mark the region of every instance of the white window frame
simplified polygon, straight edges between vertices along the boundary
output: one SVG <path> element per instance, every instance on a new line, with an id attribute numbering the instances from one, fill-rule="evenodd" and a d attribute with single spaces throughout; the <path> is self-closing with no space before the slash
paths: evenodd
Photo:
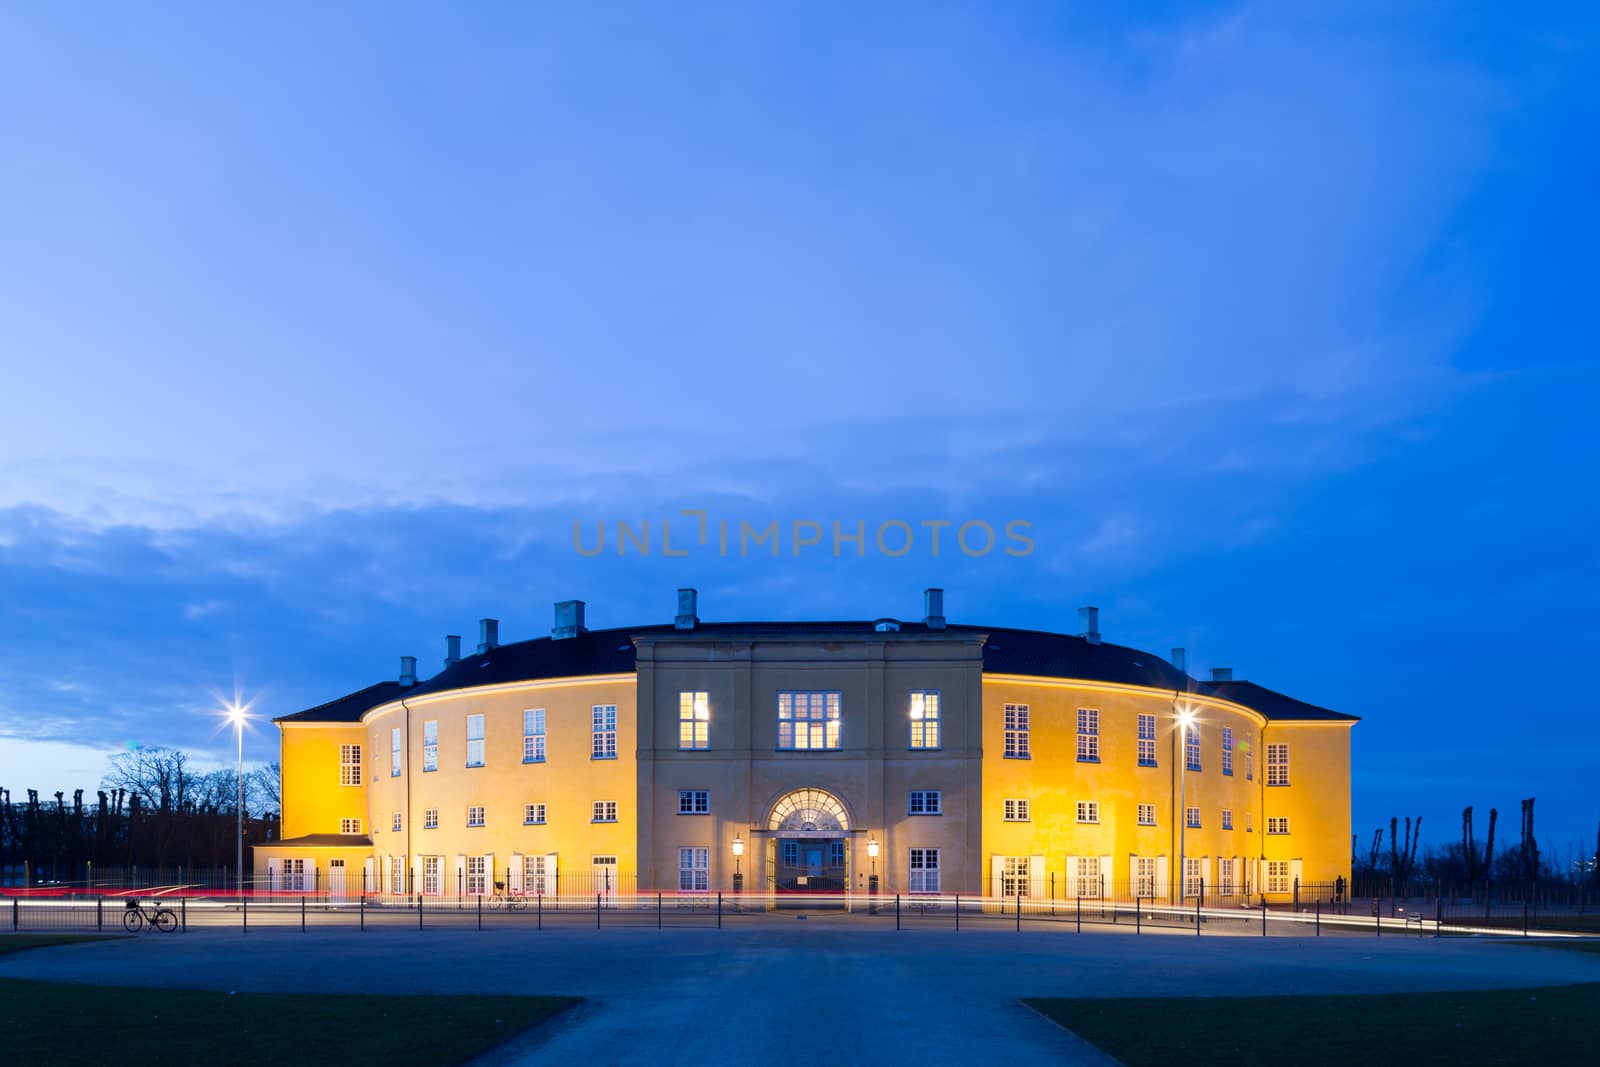
<path id="1" fill-rule="evenodd" d="M 1286 787 L 1290 785 L 1289 746 L 1288 742 L 1276 742 L 1267 744 L 1267 776 L 1266 785 L 1270 787 Z"/>
<path id="2" fill-rule="evenodd" d="M 709 791 L 704 789 L 678 790 L 678 815 L 710 815 Z"/>
<path id="3" fill-rule="evenodd" d="M 1078 896 L 1084 898 L 1101 898 L 1104 883 L 1104 873 L 1100 856 L 1080 856 L 1076 858 L 1077 884 Z"/>
<path id="4" fill-rule="evenodd" d="M 1031 759 L 1030 721 L 1031 709 L 1029 704 L 1009 704 L 1004 704 L 1004 758 L 1013 759 Z"/>
<path id="5" fill-rule="evenodd" d="M 1221 828 L 1226 831 L 1230 831 L 1234 829 L 1233 811 L 1225 808 L 1221 810 Z"/>
<path id="6" fill-rule="evenodd" d="M 679 893 L 702 893 L 709 892 L 709 848 L 697 846 L 680 846 L 678 850 L 679 860 Z"/>
<path id="7" fill-rule="evenodd" d="M 1268 835 L 1277 836 L 1286 836 L 1290 834 L 1290 821 L 1288 816 L 1269 816 L 1266 820 L 1267 827 L 1266 831 Z"/>
<path id="8" fill-rule="evenodd" d="M 1221 730 L 1221 771 L 1224 776 L 1233 776 L 1234 770 L 1234 742 L 1232 726 L 1223 726 Z"/>
<path id="9" fill-rule="evenodd" d="M 542 802 L 529 802 L 524 804 L 524 825 L 544 825 L 546 821 L 546 804 Z"/>
<path id="10" fill-rule="evenodd" d="M 1158 862 L 1155 857 L 1135 856 L 1133 866 L 1133 889 L 1136 897 L 1154 897 L 1158 882 Z"/>
<path id="11" fill-rule="evenodd" d="M 1286 894 L 1291 892 L 1291 863 L 1287 860 L 1267 860 L 1266 867 L 1264 892 L 1275 894 Z"/>
<path id="12" fill-rule="evenodd" d="M 423 722 L 423 772 L 432 772 L 438 770 L 438 720 L 428 720 Z"/>
<path id="13" fill-rule="evenodd" d="M 359 818 L 341 818 L 340 823 L 340 833 L 343 835 L 358 835 L 362 833 L 361 827 L 363 821 Z"/>
<path id="14" fill-rule="evenodd" d="M 1187 898 L 1198 897 L 1203 890 L 1204 868 L 1204 859 L 1200 857 L 1184 857 L 1182 877 L 1182 897 Z"/>
<path id="15" fill-rule="evenodd" d="M 483 828 L 486 824 L 486 807 L 482 805 L 469 805 L 467 809 L 466 826 L 470 828 Z"/>
<path id="16" fill-rule="evenodd" d="M 485 765 L 486 753 L 486 726 L 485 715 L 480 713 L 466 715 L 466 768 L 480 768 Z"/>
<path id="17" fill-rule="evenodd" d="M 1183 729 L 1183 741 L 1185 770 L 1189 772 L 1202 772 L 1200 730 L 1197 723 L 1190 722 Z"/>
<path id="18" fill-rule="evenodd" d="M 403 818 L 401 810 L 392 812 L 391 827 L 391 832 L 401 832 L 403 825 Z"/>
<path id="19" fill-rule="evenodd" d="M 910 790 L 908 797 L 908 815 L 917 816 L 933 816 L 942 815 L 942 792 L 938 790 Z"/>
<path id="20" fill-rule="evenodd" d="M 524 737 L 523 764 L 546 762 L 546 711 L 542 708 L 524 709 L 523 715 Z"/>
<path id="21" fill-rule="evenodd" d="M 437 829 L 439 826 L 439 808 L 428 808 L 424 810 L 423 829 Z"/>
<path id="22" fill-rule="evenodd" d="M 1031 894 L 1031 861 L 1029 856 L 1002 856 L 1001 873 L 1001 891 L 1003 897 L 1014 898 L 1018 896 Z"/>
<path id="23" fill-rule="evenodd" d="M 404 765 L 403 740 L 403 731 L 401 727 L 392 727 L 391 732 L 391 764 L 390 777 L 397 777 L 402 774 Z"/>
<path id="24" fill-rule="evenodd" d="M 842 741 L 842 693 L 838 691 L 808 691 L 786 690 L 777 692 L 777 749 L 785 751 L 824 751 L 841 749 Z"/>
<path id="25" fill-rule="evenodd" d="M 1080 800 L 1076 802 L 1076 821 L 1080 824 L 1099 824 L 1099 804 L 1095 801 Z"/>
<path id="26" fill-rule="evenodd" d="M 391 856 L 389 863 L 389 891 L 391 895 L 402 895 L 406 893 L 405 878 L 405 869 L 404 858 L 400 856 Z"/>
<path id="27" fill-rule="evenodd" d="M 1158 761 L 1156 744 L 1157 718 L 1154 713 L 1140 713 L 1137 717 L 1137 765 L 1141 767 L 1158 767 Z"/>
<path id="28" fill-rule="evenodd" d="M 940 882 L 940 852 L 939 848 L 915 847 L 908 851 L 908 892 L 914 894 L 937 894 L 941 891 Z"/>
<path id="29" fill-rule="evenodd" d="M 939 690 L 914 690 L 909 693 L 909 748 L 913 750 L 937 750 L 942 747 L 941 726 L 941 699 Z"/>
<path id="30" fill-rule="evenodd" d="M 441 895 L 443 887 L 443 857 L 435 855 L 423 856 L 423 882 L 422 891 L 424 895 Z"/>
<path id="31" fill-rule="evenodd" d="M 679 734 L 678 749 L 688 751 L 709 751 L 709 691 L 679 691 Z"/>
<path id="32" fill-rule="evenodd" d="M 1077 762 L 1100 763 L 1099 746 L 1099 709 L 1091 708 L 1077 708 Z"/>
<path id="33" fill-rule="evenodd" d="M 1003 798 L 1003 821 L 1010 822 L 1030 822 L 1030 802 L 1028 798 Z"/>
<path id="34" fill-rule="evenodd" d="M 592 823 L 618 823 L 618 809 L 616 800 L 597 800 L 592 802 Z"/>
<path id="35" fill-rule="evenodd" d="M 360 786 L 362 782 L 362 753 L 360 744 L 340 744 L 340 786 Z"/>
<path id="36" fill-rule="evenodd" d="M 1185 814 L 1185 827 L 1188 829 L 1198 829 L 1202 828 L 1200 808 L 1197 806 L 1187 806 Z"/>
<path id="37" fill-rule="evenodd" d="M 471 896 L 479 896 L 486 895 L 488 879 L 487 874 L 487 857 L 480 855 L 466 857 L 466 895 Z"/>
<path id="38" fill-rule="evenodd" d="M 1137 807 L 1137 826 L 1150 827 L 1156 826 L 1156 805 L 1152 803 L 1139 803 Z"/>
<path id="39" fill-rule="evenodd" d="M 598 760 L 617 759 L 617 707 L 613 704 L 596 704 L 591 707 L 592 736 L 591 759 Z"/>

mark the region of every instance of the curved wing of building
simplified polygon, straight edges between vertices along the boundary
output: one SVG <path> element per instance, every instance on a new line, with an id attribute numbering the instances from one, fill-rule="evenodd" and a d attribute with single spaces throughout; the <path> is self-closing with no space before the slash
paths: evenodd
<path id="1" fill-rule="evenodd" d="M 715 623 L 699 621 L 694 590 L 681 590 L 675 623 L 589 631 L 581 602 L 558 603 L 551 637 L 500 646 L 495 620 L 483 620 L 478 652 L 461 658 L 454 638 L 441 672 L 420 681 L 408 656 L 400 677 L 281 719 L 283 840 L 257 847 L 257 870 L 271 890 L 454 896 L 492 892 L 496 883 L 529 894 L 755 891 L 954 893 L 995 896 L 1279 900 L 1350 877 L 1350 717 L 1221 673 L 1204 683 L 1161 656 L 1101 641 L 1095 609 L 1084 609 L 1078 635 L 945 623 L 941 591 L 930 590 L 923 620 Z"/>

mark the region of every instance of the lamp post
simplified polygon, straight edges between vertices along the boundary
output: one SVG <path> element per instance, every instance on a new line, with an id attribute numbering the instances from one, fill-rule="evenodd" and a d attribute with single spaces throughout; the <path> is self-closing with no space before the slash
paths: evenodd
<path id="1" fill-rule="evenodd" d="M 1181 904 L 1184 898 L 1185 876 L 1185 836 L 1187 824 L 1186 785 L 1187 752 L 1187 733 L 1195 718 L 1193 708 L 1185 707 L 1176 711 L 1176 719 L 1179 727 L 1180 749 L 1179 765 L 1180 775 L 1180 805 L 1178 857 L 1179 861 L 1177 875 L 1179 890 L 1177 900 Z"/>
<path id="2" fill-rule="evenodd" d="M 743 877 L 740 868 L 740 864 L 744 849 L 744 843 L 740 834 L 737 833 L 732 845 L 732 852 L 735 859 L 736 867 L 733 880 L 733 889 L 736 894 L 742 892 Z"/>
<path id="3" fill-rule="evenodd" d="M 236 777 L 236 886 L 242 893 L 243 883 L 242 849 L 243 843 L 243 781 L 242 734 L 246 716 L 245 708 L 236 701 L 228 707 L 228 717 L 235 727 L 237 752 Z"/>

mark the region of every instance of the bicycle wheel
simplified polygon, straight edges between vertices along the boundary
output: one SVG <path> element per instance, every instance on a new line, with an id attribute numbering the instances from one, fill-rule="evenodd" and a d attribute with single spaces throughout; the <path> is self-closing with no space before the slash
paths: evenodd
<path id="1" fill-rule="evenodd" d="M 133 933 L 139 932 L 144 924 L 144 918 L 142 912 L 138 910 L 128 910 L 124 912 L 124 926 L 127 931 Z"/>
<path id="2" fill-rule="evenodd" d="M 153 915 L 152 924 L 157 930 L 167 933 L 176 931 L 178 927 L 178 919 L 175 913 L 168 909 L 159 909 Z"/>
<path id="3" fill-rule="evenodd" d="M 506 902 L 504 897 L 497 894 L 488 898 L 488 906 L 492 909 L 498 909 L 504 907 Z"/>

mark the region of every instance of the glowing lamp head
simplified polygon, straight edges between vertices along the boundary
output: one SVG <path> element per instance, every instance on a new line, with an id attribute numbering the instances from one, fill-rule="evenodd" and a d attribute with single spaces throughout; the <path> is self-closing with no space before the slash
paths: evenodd
<path id="1" fill-rule="evenodd" d="M 869 858 L 876 859 L 879 854 L 879 844 L 874 836 L 867 844 L 867 850 Z"/>
<path id="2" fill-rule="evenodd" d="M 1196 712 L 1191 707 L 1185 707 L 1177 712 L 1177 720 L 1179 724 L 1186 728 L 1192 724 L 1196 719 Z"/>
<path id="3" fill-rule="evenodd" d="M 736 834 L 735 840 L 732 844 L 732 852 L 735 857 L 742 857 L 744 850 L 744 843 L 740 835 Z"/>

